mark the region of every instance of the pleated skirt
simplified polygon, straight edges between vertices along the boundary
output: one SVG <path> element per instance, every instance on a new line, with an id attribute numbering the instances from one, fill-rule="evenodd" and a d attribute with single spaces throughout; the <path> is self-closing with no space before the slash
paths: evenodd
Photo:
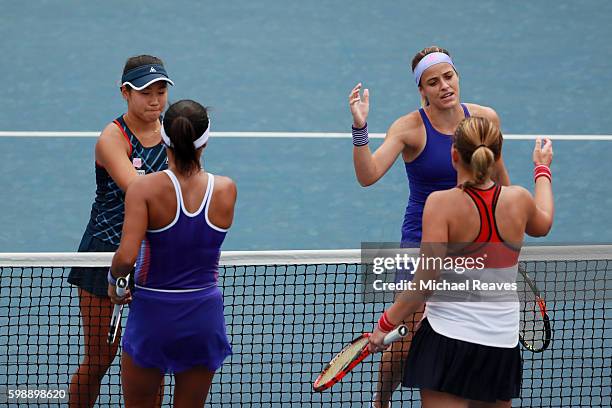
<path id="1" fill-rule="evenodd" d="M 414 335 L 405 365 L 402 384 L 407 387 L 432 390 L 451 394 L 466 399 L 488 402 L 499 400 L 507 401 L 520 396 L 522 377 L 522 361 L 519 346 L 512 348 L 504 348 L 481 345 L 447 337 L 435 332 L 428 321 L 424 318 L 419 329 Z"/>

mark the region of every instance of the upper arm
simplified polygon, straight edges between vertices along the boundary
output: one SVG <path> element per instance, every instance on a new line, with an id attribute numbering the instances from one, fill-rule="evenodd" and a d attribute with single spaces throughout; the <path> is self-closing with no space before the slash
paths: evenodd
<path id="1" fill-rule="evenodd" d="M 426 259 L 443 259 L 446 255 L 446 244 L 449 239 L 449 230 L 448 215 L 445 210 L 448 206 L 448 191 L 441 191 L 430 194 L 425 204 L 422 221 L 422 239 L 420 249 L 420 254 Z M 415 282 L 436 279 L 439 275 L 440 271 L 436 269 L 436 263 L 425 262 L 427 263 L 419 265 L 414 278 Z M 430 294 L 430 290 L 425 293 Z"/>
<path id="2" fill-rule="evenodd" d="M 524 204 L 527 216 L 526 223 L 525 232 L 532 237 L 538 237 L 545 236 L 550 230 L 553 221 L 551 216 L 537 206 L 535 201 L 530 192 L 525 188 L 518 186 L 512 186 L 519 190 L 521 195 L 521 200 Z"/>
<path id="3" fill-rule="evenodd" d="M 407 130 L 405 124 L 403 123 L 404 119 L 400 118 L 393 123 L 388 130 L 384 140 L 380 147 L 374 152 L 373 157 L 380 172 L 381 172 L 380 176 L 384 175 L 393 164 L 404 148 L 405 145 L 403 139 Z"/>
<path id="4" fill-rule="evenodd" d="M 446 214 L 448 192 L 442 191 L 438 191 L 430 194 L 426 201 L 424 208 L 422 220 L 422 242 L 435 243 L 446 243 L 449 239 L 449 227 L 448 218 Z"/>
<path id="5" fill-rule="evenodd" d="M 372 154 L 373 172 L 371 176 L 361 184 L 365 186 L 373 184 L 381 178 L 389 170 L 400 154 L 406 147 L 414 136 L 415 130 L 415 118 L 413 114 L 409 114 L 398 119 L 392 124 L 388 130 L 384 140 L 380 147 Z"/>
<path id="6" fill-rule="evenodd" d="M 209 209 L 209 221 L 214 225 L 227 230 L 232 225 L 233 221 L 235 204 L 237 197 L 237 186 L 231 178 L 222 176 L 215 176 L 215 187 Z"/>
<path id="7" fill-rule="evenodd" d="M 489 107 L 483 106 L 481 106 L 482 111 L 479 115 L 484 117 L 490 120 L 494 125 L 500 129 L 501 129 L 501 124 L 500 119 L 498 115 L 494 109 Z"/>
<path id="8" fill-rule="evenodd" d="M 118 126 L 111 122 L 103 131 L 96 144 L 95 153 L 98 164 L 105 168 L 109 175 L 124 192 L 127 190 L 127 186 L 138 176 L 129 159 L 129 145 Z"/>
<path id="9" fill-rule="evenodd" d="M 146 198 L 147 196 L 147 180 L 143 177 L 135 182 L 131 183 L 126 193 L 125 200 L 125 213 L 121 241 L 117 254 L 122 262 L 130 264 L 134 263 L 138 255 L 142 240 L 144 239 L 148 224 L 148 210 Z"/>

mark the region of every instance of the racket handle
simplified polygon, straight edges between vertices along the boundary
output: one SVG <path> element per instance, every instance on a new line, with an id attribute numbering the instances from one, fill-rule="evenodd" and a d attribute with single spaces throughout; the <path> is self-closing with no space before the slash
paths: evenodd
<path id="1" fill-rule="evenodd" d="M 108 339 L 108 344 L 113 344 L 115 340 L 119 324 L 121 318 L 123 305 L 115 304 L 113 308 L 109 330 Z M 129 274 L 125 277 L 120 277 L 117 279 L 116 290 L 117 295 L 122 297 L 124 296 L 129 283 Z"/>
<path id="2" fill-rule="evenodd" d="M 125 294 L 129 281 L 129 275 L 128 275 L 124 277 L 119 277 L 117 280 L 116 288 L 116 292 L 118 296 L 123 297 Z"/>
<path id="3" fill-rule="evenodd" d="M 384 345 L 388 345 L 404 337 L 408 334 L 408 330 L 407 326 L 403 325 L 400 325 L 395 329 L 387 334 L 384 339 L 383 342 Z"/>

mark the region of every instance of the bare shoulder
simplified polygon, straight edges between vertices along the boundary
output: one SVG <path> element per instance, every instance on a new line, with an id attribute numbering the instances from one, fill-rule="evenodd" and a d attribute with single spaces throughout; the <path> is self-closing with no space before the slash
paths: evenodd
<path id="1" fill-rule="evenodd" d="M 397 138 L 403 141 L 407 145 L 411 145 L 419 140 L 420 133 L 424 132 L 424 124 L 418 111 L 414 111 L 406 115 L 402 116 L 393 122 L 387 133 L 387 137 L 392 138 Z"/>
<path id="2" fill-rule="evenodd" d="M 527 200 L 531 200 L 532 196 L 529 190 L 519 185 L 512 185 L 510 186 L 503 186 L 502 191 L 509 201 L 516 203 L 523 202 Z"/>
<path id="3" fill-rule="evenodd" d="M 96 152 L 96 158 L 105 164 L 109 160 L 111 160 L 114 154 L 119 151 L 129 151 L 129 145 L 118 126 L 111 121 L 103 130 L 97 140 L 95 148 Z"/>
<path id="4" fill-rule="evenodd" d="M 122 141 L 126 140 L 122 137 L 122 133 L 118 126 L 113 122 L 107 124 L 101 133 L 98 139 L 98 143 L 105 141 Z"/>
<path id="5" fill-rule="evenodd" d="M 490 107 L 476 104 L 468 103 L 464 103 L 470 113 L 471 116 L 475 116 L 484 117 L 494 122 L 499 126 L 499 121 L 500 123 L 499 117 L 494 109 Z"/>
<path id="6" fill-rule="evenodd" d="M 215 175 L 214 177 L 215 187 L 215 191 L 232 192 L 236 193 L 237 189 L 235 182 L 229 177 L 225 176 Z"/>
<path id="7" fill-rule="evenodd" d="M 438 225 L 444 224 L 451 218 L 452 218 L 457 208 L 456 204 L 460 199 L 461 190 L 456 188 L 452 189 L 432 192 L 428 197 L 425 204 L 423 212 L 423 224 L 427 223 L 430 228 L 433 224 Z M 431 232 L 429 227 L 427 231 Z"/>
<path id="8" fill-rule="evenodd" d="M 232 204 L 236 201 L 237 193 L 237 187 L 235 182 L 231 178 L 224 176 L 214 175 L 214 190 L 213 192 L 215 199 L 220 200 L 226 204 Z"/>
<path id="9" fill-rule="evenodd" d="M 156 188 L 167 186 L 173 186 L 172 182 L 168 176 L 162 171 L 136 177 L 129 185 L 129 189 L 133 187 L 143 193 L 154 192 Z"/>
<path id="10" fill-rule="evenodd" d="M 408 132 L 416 130 L 424 125 L 423 124 L 421 117 L 418 111 L 413 111 L 396 119 L 390 127 L 388 131 L 401 132 Z"/>
<path id="11" fill-rule="evenodd" d="M 432 192 L 428 197 L 426 202 L 428 206 L 436 208 L 440 208 L 448 205 L 455 202 L 461 196 L 462 192 L 460 189 L 454 188 L 453 189 L 437 191 Z"/>

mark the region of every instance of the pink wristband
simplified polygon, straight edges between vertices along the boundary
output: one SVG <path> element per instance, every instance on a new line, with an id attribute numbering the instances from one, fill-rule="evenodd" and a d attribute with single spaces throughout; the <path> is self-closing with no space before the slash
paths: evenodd
<path id="1" fill-rule="evenodd" d="M 393 324 L 389 321 L 386 310 L 381 316 L 378 322 L 378 327 L 381 331 L 385 332 L 389 332 L 393 330 L 398 326 Z"/>

